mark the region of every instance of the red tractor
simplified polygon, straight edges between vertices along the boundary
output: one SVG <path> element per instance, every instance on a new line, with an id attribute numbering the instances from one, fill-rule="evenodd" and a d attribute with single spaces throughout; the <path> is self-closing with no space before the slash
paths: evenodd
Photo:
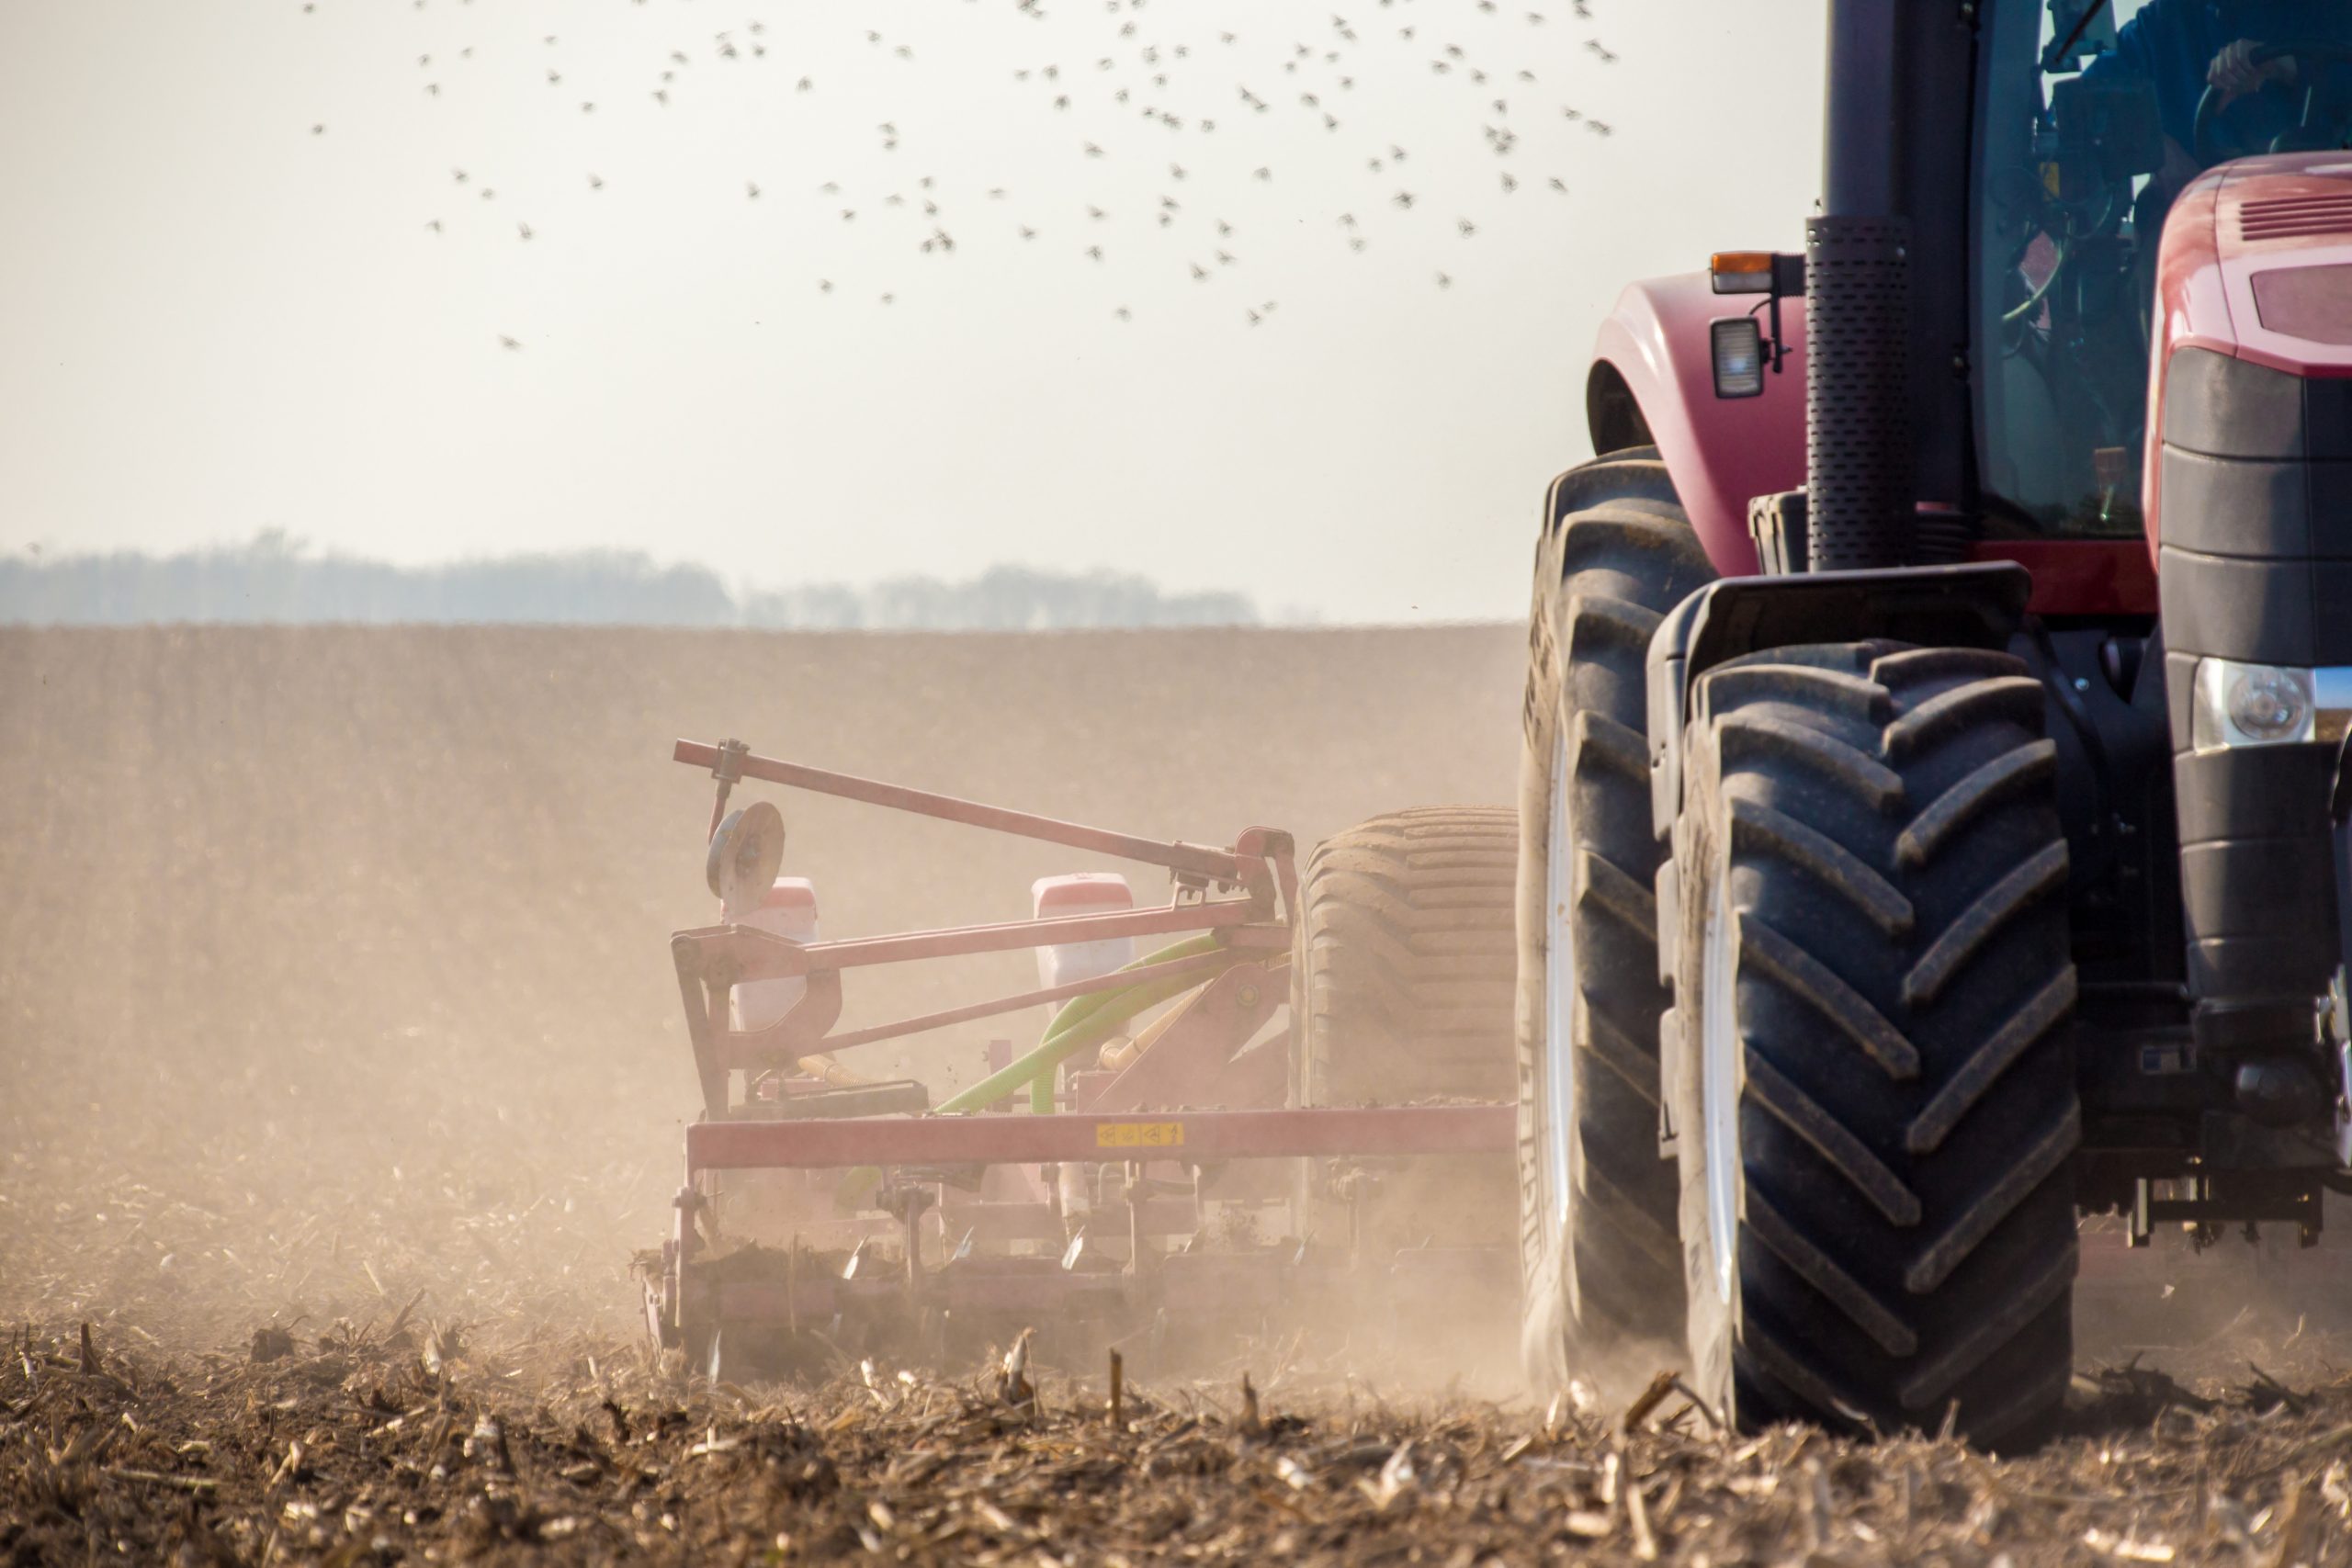
<path id="1" fill-rule="evenodd" d="M 1709 273 L 1634 285 L 1604 326 L 1587 387 L 1595 459 L 1554 482 L 1534 569 L 1518 852 L 1520 1169 L 1526 1359 L 1548 1381 L 1624 1336 L 1686 1337 L 1698 1387 L 1745 1429 L 1788 1417 L 1883 1430 L 1943 1424 L 1996 1447 L 2030 1443 L 2057 1417 L 2071 1369 L 2079 1215 L 2118 1214 L 2124 1236 L 2285 1221 L 2315 1240 L 2324 1192 L 2346 1190 L 2352 694 L 2352 14 L 2307 6 L 2311 34 L 2234 41 L 2232 12 L 2274 16 L 2281 6 L 2092 0 L 1830 0 L 1824 196 L 1801 255 L 1718 254 Z"/>
<path id="2" fill-rule="evenodd" d="M 1882 1431 L 1947 1424 L 1982 1444 L 2023 1446 L 2054 1424 L 2071 1372 L 2082 1215 L 2101 1215 L 2130 1246 L 2275 1222 L 2311 1243 L 2352 1158 L 2352 9 L 2283 0 L 1830 0 L 1826 159 L 1804 254 L 1722 254 L 1706 273 L 1634 285 L 1605 324 L 1587 387 L 1594 458 L 1553 483 L 1536 554 L 1520 808 L 1442 807 L 1381 817 L 1295 858 L 1289 835 L 1259 827 L 1220 847 L 1115 832 L 693 741 L 673 754 L 717 779 L 707 863 L 723 919 L 672 940 L 705 1112 L 689 1130 L 672 1236 L 645 1260 L 648 1327 L 708 1374 L 854 1343 L 934 1349 L 1042 1328 L 1070 1365 L 1191 1338 L 1247 1346 L 1282 1309 L 1357 1328 L 1375 1358 L 1505 1298 L 1516 1245 L 1525 1362 L 1544 1384 L 1645 1341 L 1686 1340 L 1698 1389 L 1743 1429 L 1791 1417 Z M 1100 874 L 1042 884 L 1027 920 L 820 942 L 770 803 L 723 815 L 730 790 L 750 784 L 834 795 L 1166 871 L 1166 904 L 1053 905 L 1043 888 L 1111 889 Z M 1049 954 L 1035 989 L 878 1024 L 839 1027 L 851 970 L 1028 948 Z M 1055 1007 L 1041 1043 L 955 1093 L 858 1079 L 833 1053 Z M 2237 13 L 2306 17 L 2307 36 L 2232 37 Z"/>

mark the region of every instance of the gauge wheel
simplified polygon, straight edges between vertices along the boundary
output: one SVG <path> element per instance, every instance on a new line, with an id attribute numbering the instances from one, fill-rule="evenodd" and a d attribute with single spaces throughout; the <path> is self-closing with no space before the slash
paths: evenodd
<path id="1" fill-rule="evenodd" d="M 1320 842 L 1303 869 L 1293 964 L 1291 1101 L 1297 1105 L 1352 1105 L 1506 1099 L 1510 1094 L 1516 828 L 1510 807 L 1426 807 L 1377 817 Z M 1361 1200 L 1374 1233 L 1357 1241 L 1385 1247 L 1509 1245 L 1511 1210 L 1510 1162 L 1498 1156 L 1446 1156 L 1304 1164 L 1300 1225 L 1329 1244 L 1351 1234 L 1350 1208 Z"/>

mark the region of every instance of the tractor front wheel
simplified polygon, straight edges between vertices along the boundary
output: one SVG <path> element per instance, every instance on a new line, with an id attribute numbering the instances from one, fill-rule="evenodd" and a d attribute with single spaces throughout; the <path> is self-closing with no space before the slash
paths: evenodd
<path id="1" fill-rule="evenodd" d="M 1875 643 L 1782 649 L 1727 662 L 1698 682 L 1685 739 L 1684 804 L 1674 834 L 1675 1067 L 1689 1342 L 1697 1387 L 1747 1431 L 1789 1418 L 1885 1431 L 1942 1425 L 1990 1448 L 2029 1447 L 2053 1426 L 2071 1371 L 2071 1292 L 2076 1260 L 2072 1160 L 2081 1128 L 2069 1024 L 2076 987 L 2067 936 L 2067 852 L 2053 799 L 2056 750 L 2043 735 L 2044 691 L 2018 660 L 1998 652 Z"/>

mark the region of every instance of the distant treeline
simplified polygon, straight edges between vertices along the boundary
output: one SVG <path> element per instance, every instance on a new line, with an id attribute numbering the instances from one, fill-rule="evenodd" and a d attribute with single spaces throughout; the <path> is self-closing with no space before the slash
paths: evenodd
<path id="1" fill-rule="evenodd" d="M 906 576 L 863 588 L 829 583 L 778 590 L 731 589 L 707 567 L 659 565 L 642 554 L 611 551 L 514 556 L 416 568 L 311 551 L 274 531 L 245 544 L 164 556 L 131 553 L 0 557 L 0 623 L 58 625 L 186 623 L 537 623 L 823 629 L 1045 629 L 1255 624 L 1261 618 L 1250 596 L 1233 592 L 1168 592 L 1142 577 L 1102 571 L 1063 573 L 999 566 L 967 582 Z"/>

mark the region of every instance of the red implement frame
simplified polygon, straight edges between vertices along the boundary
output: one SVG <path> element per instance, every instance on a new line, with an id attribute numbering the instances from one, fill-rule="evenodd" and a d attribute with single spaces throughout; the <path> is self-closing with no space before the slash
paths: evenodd
<path id="1" fill-rule="evenodd" d="M 1198 1234 L 1204 1196 L 1288 1190 L 1278 1167 L 1230 1162 L 1499 1155 L 1513 1146 L 1516 1108 L 1505 1104 L 1287 1109 L 1287 1033 L 1261 1038 L 1290 989 L 1281 960 L 1290 951 L 1297 893 L 1293 840 L 1278 830 L 1252 827 L 1223 849 L 1116 832 L 755 755 L 743 743 L 677 741 L 674 760 L 710 770 L 718 784 L 711 818 L 715 832 L 735 784 L 750 778 L 1166 868 L 1174 880 L 1170 903 L 1157 908 L 969 926 L 806 944 L 739 924 L 679 931 L 671 942 L 707 1112 L 686 1131 L 685 1174 L 659 1291 L 649 1291 L 649 1316 L 665 1343 L 692 1343 L 689 1324 L 822 1318 L 852 1303 L 924 1296 L 964 1307 L 1046 1304 L 1091 1292 L 1129 1301 L 1223 1307 L 1293 1279 L 1306 1252 L 1162 1253 L 1147 1240 Z M 772 1073 L 802 1058 L 1086 996 L 1194 976 L 1201 980 L 1121 1063 L 1069 1074 L 1060 1113 L 777 1116 L 775 1102 L 730 1101 L 736 1074 Z M 831 1222 L 846 1237 L 903 1232 L 903 1277 L 798 1277 L 784 1283 L 694 1283 L 685 1266 L 704 1249 L 719 1172 L 818 1170 L 876 1167 L 882 1174 L 875 1217 Z M 843 971 L 927 959 L 1182 932 L 1210 933 L 1214 950 L 1086 979 L 838 1032 Z M 1069 1220 L 1058 1198 L 974 1201 L 956 1190 L 956 1174 L 982 1167 L 1125 1168 L 1125 1263 L 1075 1269 L 1070 1258 L 969 1257 L 965 1241 L 1058 1242 Z M 729 998 L 738 983 L 802 977 L 804 996 L 781 1020 L 755 1031 L 734 1030 Z M 947 1259 L 925 1283 L 924 1251 Z M 1428 1264 L 1449 1274 L 1455 1266 L 1433 1254 Z"/>
<path id="2" fill-rule="evenodd" d="M 733 1072 L 779 1066 L 805 1057 L 1199 970 L 1204 976 L 1229 962 L 1221 953 L 1023 993 L 834 1034 L 842 1005 L 841 971 L 898 963 L 1080 942 L 1195 931 L 1216 932 L 1221 949 L 1287 951 L 1296 886 L 1293 840 L 1278 829 L 1250 828 L 1229 850 L 1148 839 L 756 755 L 739 740 L 712 745 L 679 739 L 673 760 L 710 769 L 718 784 L 711 819 L 715 829 L 736 782 L 755 779 L 1167 868 L 1175 881 L 1170 903 L 1159 908 L 961 927 L 806 945 L 741 924 L 699 928 L 675 933 L 671 945 L 707 1117 L 725 1120 Z M 805 977 L 805 995 L 784 1018 L 759 1031 L 738 1031 L 730 1027 L 729 998 L 738 983 L 786 976 Z M 1242 1042 L 1226 1041 L 1226 1056 Z"/>
<path id="3" fill-rule="evenodd" d="M 695 1123 L 685 1130 L 688 1179 L 707 1170 L 908 1165 L 936 1167 L 1005 1162 L 1162 1159 L 1194 1164 L 1242 1159 L 1359 1155 L 1456 1155 L 1509 1151 L 1516 1136 L 1516 1108 L 1500 1104 L 986 1116 L 891 1116 L 825 1121 Z"/>

